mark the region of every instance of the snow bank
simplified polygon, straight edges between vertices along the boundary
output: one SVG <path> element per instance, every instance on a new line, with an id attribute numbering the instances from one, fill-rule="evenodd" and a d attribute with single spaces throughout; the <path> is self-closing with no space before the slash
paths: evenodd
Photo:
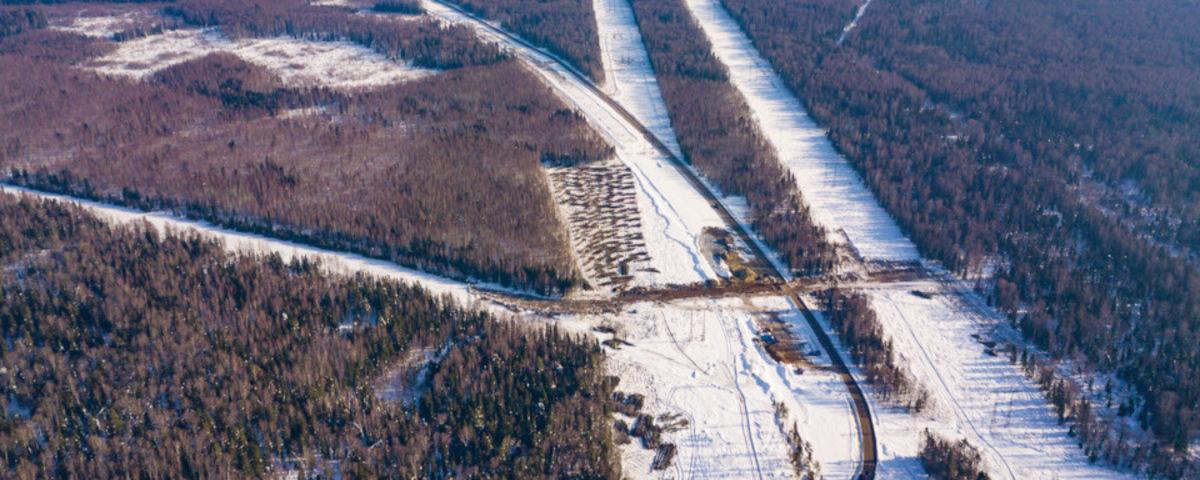
<path id="1" fill-rule="evenodd" d="M 101 73 L 142 79 L 170 66 L 217 52 L 233 53 L 248 62 L 260 65 L 279 75 L 284 82 L 290 85 L 318 85 L 341 89 L 364 88 L 418 79 L 437 72 L 432 70 L 392 61 L 372 50 L 349 42 L 318 42 L 286 37 L 231 40 L 213 29 L 201 30 L 188 29 L 171 31 L 119 43 L 114 51 L 84 66 Z"/>
<path id="2" fill-rule="evenodd" d="M 640 131 L 602 98 L 589 88 L 589 84 L 573 75 L 566 63 L 538 49 L 519 43 L 488 28 L 448 6 L 435 2 L 425 2 L 424 6 L 429 13 L 445 22 L 473 27 L 483 40 L 499 44 L 525 62 L 568 104 L 579 110 L 589 123 L 615 147 L 618 158 L 633 172 L 637 189 L 638 212 L 653 270 L 633 272 L 632 286 L 684 284 L 718 278 L 717 274 L 704 258 L 700 250 L 700 241 L 704 228 L 725 226 L 716 212 L 700 194 L 691 188 L 683 173 L 676 169 L 669 157 L 656 150 Z"/>
<path id="3" fill-rule="evenodd" d="M 757 51 L 738 25 L 721 6 L 719 0 L 686 0 L 692 12 L 699 21 L 713 46 L 714 53 L 729 69 L 732 83 L 744 96 L 766 137 L 775 148 L 781 161 L 793 174 L 816 223 L 823 226 L 830 232 L 832 241 L 841 241 L 840 230 L 865 260 L 901 261 L 917 261 L 919 255 L 914 245 L 903 234 L 893 219 L 879 204 L 853 168 L 834 148 L 822 129 L 815 124 L 770 65 Z"/>

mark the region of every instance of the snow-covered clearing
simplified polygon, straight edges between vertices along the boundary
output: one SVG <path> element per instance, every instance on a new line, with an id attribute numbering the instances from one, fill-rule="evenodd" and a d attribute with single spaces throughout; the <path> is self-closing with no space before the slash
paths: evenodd
<path id="1" fill-rule="evenodd" d="M 1126 474 L 1088 463 L 1075 438 L 1056 419 L 1042 392 L 1005 355 L 985 353 L 986 346 L 972 337 L 991 338 L 993 330 L 1010 328 L 992 310 L 980 307 L 970 293 L 946 288 L 939 282 L 931 281 L 919 289 L 937 294 L 928 300 L 913 294 L 911 285 L 865 289 L 872 305 L 901 359 L 916 379 L 930 391 L 933 401 L 932 419 L 915 419 L 901 415 L 882 415 L 878 417 L 882 477 L 890 473 L 889 462 L 902 462 L 916 454 L 919 438 L 914 434 L 922 428 L 941 432 L 951 438 L 966 438 L 983 453 L 994 477 L 1019 479 L 1030 478 L 1086 479 L 1121 478 Z M 920 428 L 914 428 L 914 419 Z"/>
<path id="2" fill-rule="evenodd" d="M 11 195 L 28 195 L 49 200 L 78 205 L 104 221 L 117 225 L 147 223 L 161 232 L 193 232 L 208 238 L 220 240 L 226 249 L 231 252 L 258 255 L 278 254 L 284 261 L 303 258 L 318 261 L 325 270 L 335 274 L 351 275 L 362 273 L 375 277 L 392 279 L 411 284 L 419 285 L 435 295 L 448 295 L 464 305 L 491 305 L 474 292 L 470 285 L 402 267 L 393 263 L 352 254 L 327 250 L 253 234 L 244 233 L 221 228 L 205 222 L 189 220 L 161 212 L 144 212 L 106 204 L 32 190 L 0 183 L 0 193 Z"/>
<path id="3" fill-rule="evenodd" d="M 50 29 L 73 33 L 94 38 L 111 38 L 117 34 L 141 24 L 145 23 L 152 19 L 152 15 L 146 11 L 124 12 L 119 15 L 103 15 L 97 16 L 81 15 L 71 18 L 68 23 L 50 25 Z"/>
<path id="4" fill-rule="evenodd" d="M 756 342 L 755 316 L 775 315 L 801 329 L 805 322 L 783 297 L 765 297 L 746 300 L 735 298 L 633 304 L 617 315 L 584 315 L 562 318 L 564 324 L 582 322 L 589 326 L 613 325 L 619 337 L 633 344 L 607 351 L 609 372 L 622 378 L 617 390 L 646 395 L 646 414 L 680 413 L 689 421 L 685 429 L 664 435 L 664 441 L 676 444 L 679 449 L 674 465 L 664 472 L 651 472 L 649 466 L 654 454 L 641 448 L 637 442 L 622 448 L 624 473 L 635 478 L 781 478 L 793 475 L 788 446 L 776 423 L 773 401 L 784 402 L 789 412 L 787 423 L 796 422 L 803 437 L 813 443 L 814 456 L 826 478 L 848 478 L 858 464 L 858 434 L 846 389 L 837 376 L 819 368 L 806 369 L 802 375 L 773 361 Z"/>
<path id="5" fill-rule="evenodd" d="M 566 63 L 541 50 L 523 44 L 483 26 L 475 20 L 448 6 L 434 1 L 425 1 L 422 6 L 431 14 L 447 23 L 470 26 L 485 40 L 499 44 L 525 62 L 567 103 L 577 109 L 616 148 L 618 158 L 633 172 L 636 186 L 638 213 L 653 268 L 632 272 L 631 286 L 686 284 L 718 278 L 718 274 L 701 253 L 700 240 L 706 226 L 720 228 L 724 225 L 717 213 L 699 193 L 692 189 L 683 173 L 675 168 L 669 157 L 658 151 L 637 128 L 572 72 Z"/>
<path id="6" fill-rule="evenodd" d="M 656 79 L 650 59 L 641 37 L 631 5 L 627 0 L 592 0 L 606 80 L 602 89 L 625 108 L 656 136 L 678 157 L 683 157 L 677 138 L 671 126 L 669 114 Z"/>
<path id="7" fill-rule="evenodd" d="M 165 68 L 213 53 L 224 52 L 235 54 L 244 60 L 264 67 L 276 74 L 287 84 L 305 86 L 318 85 L 341 89 L 365 88 L 413 80 L 437 73 L 437 71 L 394 61 L 368 48 L 345 41 L 319 42 L 287 37 L 231 39 L 212 29 L 201 30 L 187 29 L 169 31 L 119 43 L 114 51 L 83 66 L 104 74 L 143 79 Z"/>
<path id="8" fill-rule="evenodd" d="M 835 149 L 822 130 L 812 120 L 770 65 L 754 48 L 751 42 L 717 0 L 686 0 L 691 10 L 701 24 L 711 43 L 715 54 L 728 68 L 733 85 L 742 93 L 765 135 L 775 147 L 780 159 L 793 174 L 816 222 L 829 230 L 832 241 L 843 243 L 840 232 L 844 231 L 851 244 L 865 260 L 916 261 L 919 255 L 913 243 L 906 238 L 892 218 L 878 203 L 856 172 Z"/>

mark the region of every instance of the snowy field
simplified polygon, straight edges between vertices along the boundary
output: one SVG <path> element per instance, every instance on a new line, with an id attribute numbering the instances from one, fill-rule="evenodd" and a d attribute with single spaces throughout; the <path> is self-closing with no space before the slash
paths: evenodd
<path id="1" fill-rule="evenodd" d="M 607 350 L 609 372 L 620 377 L 619 391 L 646 395 L 645 412 L 653 415 L 677 413 L 688 419 L 688 427 L 664 436 L 664 441 L 676 444 L 679 450 L 673 466 L 664 472 L 651 472 L 649 466 L 654 454 L 635 443 L 622 448 L 623 472 L 633 478 L 789 478 L 792 474 L 788 447 L 775 419 L 774 401 L 784 402 L 789 412 L 787 426 L 795 421 L 802 436 L 813 444 L 814 455 L 827 479 L 848 478 L 858 463 L 858 435 L 847 392 L 837 375 L 818 369 L 808 369 L 801 375 L 773 361 L 755 342 L 755 316 L 778 314 L 786 321 L 800 324 L 804 322 L 782 296 L 742 300 L 736 298 L 633 304 L 617 315 L 583 315 L 561 319 L 566 324 L 583 322 L 586 326 L 615 325 L 619 336 L 633 345 Z"/>
<path id="2" fill-rule="evenodd" d="M 1075 438 L 1068 435 L 1067 427 L 1060 425 L 1041 391 L 1025 377 L 1017 365 L 1010 364 L 1006 356 L 985 353 L 985 346 L 971 336 L 990 338 L 993 329 L 1007 329 L 1007 324 L 990 309 L 982 309 L 962 292 L 945 289 L 942 284 L 931 281 L 919 289 L 938 293 L 928 300 L 912 294 L 912 285 L 873 288 L 865 290 L 887 336 L 891 338 L 902 361 L 918 381 L 928 389 L 933 400 L 932 419 L 917 419 L 916 429 L 910 415 L 880 415 L 881 478 L 895 478 L 889 474 L 888 462 L 915 456 L 919 439 L 916 434 L 922 428 L 938 431 L 950 438 L 966 438 L 982 452 L 994 477 L 1019 479 L 1032 478 L 1078 479 L 1123 478 L 1121 473 L 1088 463 Z"/>
<path id="3" fill-rule="evenodd" d="M 435 295 L 448 295 L 464 305 L 492 305 L 481 300 L 468 284 L 447 279 L 402 267 L 390 262 L 368 258 L 358 255 L 326 250 L 258 235 L 238 232 L 218 227 L 208 223 L 184 219 L 162 212 L 144 212 L 106 204 L 36 191 L 9 185 L 0 184 L 0 194 L 15 195 L 28 195 L 45 199 L 78 205 L 103 220 L 114 225 L 147 223 L 161 232 L 193 232 L 208 238 L 220 240 L 229 252 L 260 255 L 278 254 L 285 261 L 303 258 L 319 261 L 325 270 L 335 274 L 350 275 L 361 273 L 375 277 L 392 279 L 421 286 Z"/>
<path id="4" fill-rule="evenodd" d="M 573 76 L 569 68 L 545 52 L 525 46 L 480 25 L 474 20 L 443 4 L 427 1 L 422 4 L 430 14 L 452 24 L 461 24 L 474 28 L 481 38 L 501 45 L 521 59 L 546 81 L 565 102 L 578 110 L 616 149 L 618 158 L 632 171 L 637 189 L 637 205 L 647 250 L 651 258 L 652 269 L 633 272 L 632 286 L 686 284 L 718 278 L 718 274 L 700 252 L 700 238 L 705 227 L 724 227 L 716 212 L 700 194 L 692 189 L 685 176 L 674 167 L 669 158 L 661 153 L 629 122 L 615 109 L 589 88 L 588 84 Z"/>
<path id="5" fill-rule="evenodd" d="M 823 130 L 815 124 L 770 65 L 754 48 L 751 42 L 717 0 L 686 0 L 713 46 L 714 54 L 728 67 L 732 83 L 744 96 L 767 139 L 774 145 L 781 161 L 794 175 L 815 222 L 827 229 L 835 242 L 841 242 L 841 231 L 865 260 L 916 261 L 919 255 L 914 245 L 903 234 L 889 214 L 881 207 L 855 171 L 836 151 Z"/>
<path id="6" fill-rule="evenodd" d="M 203 30 L 188 29 L 165 32 L 119 43 L 114 51 L 83 66 L 104 74 L 143 79 L 165 68 L 210 54 L 220 52 L 232 53 L 247 61 L 264 67 L 276 74 L 288 85 L 307 86 L 319 85 L 339 89 L 359 89 L 413 80 L 436 73 L 436 71 L 393 61 L 367 48 L 345 41 L 319 42 L 286 37 L 242 39 L 233 40 L 212 29 Z"/>

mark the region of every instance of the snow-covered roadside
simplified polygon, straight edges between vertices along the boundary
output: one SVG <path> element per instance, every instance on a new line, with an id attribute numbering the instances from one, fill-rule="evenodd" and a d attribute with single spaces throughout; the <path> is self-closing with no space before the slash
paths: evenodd
<path id="1" fill-rule="evenodd" d="M 701 236 L 706 227 L 722 228 L 725 224 L 701 194 L 692 189 L 685 176 L 675 168 L 669 157 L 658 151 L 631 122 L 589 88 L 587 83 L 573 75 L 569 67 L 545 52 L 517 42 L 479 24 L 473 19 L 450 7 L 437 2 L 425 1 L 422 6 L 432 15 L 448 23 L 470 26 L 483 40 L 499 44 L 522 60 L 536 73 L 568 104 L 575 108 L 615 147 L 618 158 L 633 172 L 637 189 L 637 205 L 647 249 L 651 258 L 652 269 L 630 272 L 634 277 L 630 286 L 685 284 L 718 278 L 718 274 L 704 257 L 700 247 Z"/>
<path id="2" fill-rule="evenodd" d="M 115 224 L 134 224 L 145 222 L 160 231 L 194 232 L 206 237 L 220 240 L 228 251 L 259 255 L 278 254 L 285 261 L 302 258 L 319 261 L 322 267 L 331 273 L 349 275 L 362 273 L 376 277 L 392 279 L 421 286 L 435 295 L 449 295 L 464 305 L 492 305 L 481 300 L 468 284 L 401 267 L 393 263 L 352 254 L 332 251 L 267 237 L 224 229 L 205 222 L 189 220 L 161 212 L 146 212 L 8 185 L 0 184 L 0 193 L 11 195 L 27 195 L 49 200 L 78 205 L 103 220 Z"/>
<path id="3" fill-rule="evenodd" d="M 587 326 L 613 325 L 630 345 L 608 351 L 609 372 L 622 378 L 617 390 L 646 395 L 645 412 L 653 415 L 678 413 L 688 420 L 687 428 L 664 435 L 664 441 L 676 444 L 679 452 L 670 470 L 652 473 L 649 468 L 653 455 L 635 443 L 622 448 L 623 472 L 635 478 L 790 478 L 792 473 L 788 446 L 775 421 L 774 401 L 784 402 L 789 412 L 788 426 L 795 421 L 802 436 L 810 441 L 825 478 L 848 478 L 858 463 L 858 434 L 847 390 L 836 375 L 814 367 L 801 374 L 773 361 L 756 342 L 755 316 L 778 314 L 784 321 L 804 323 L 783 297 L 766 297 L 747 300 L 735 298 L 635 304 L 616 315 L 581 315 L 561 318 L 566 324 L 583 322 Z"/>
<path id="4" fill-rule="evenodd" d="M 164 32 L 118 43 L 116 49 L 102 57 L 86 63 L 85 67 L 104 74 L 142 79 L 170 66 L 218 52 L 232 53 L 247 61 L 264 67 L 276 74 L 288 85 L 318 85 L 341 89 L 364 88 L 414 80 L 437 73 L 437 71 L 390 60 L 382 55 L 365 47 L 344 41 L 321 42 L 285 37 L 242 39 L 231 39 L 214 30 L 183 29 Z M 81 31 L 94 27 L 103 33 L 112 28 L 91 19 L 87 25 L 72 27 Z"/>
<path id="5" fill-rule="evenodd" d="M 835 242 L 842 242 L 838 232 L 842 231 L 865 260 L 916 261 L 919 255 L 914 245 L 903 234 L 891 217 L 880 205 L 855 171 L 835 149 L 822 130 L 812 120 L 770 65 L 755 49 L 749 39 L 721 5 L 719 0 L 687 0 L 688 6 L 701 25 L 713 47 L 714 53 L 727 67 L 733 84 L 745 98 L 766 137 L 775 147 L 781 161 L 794 175 L 816 223 L 827 228 Z"/>

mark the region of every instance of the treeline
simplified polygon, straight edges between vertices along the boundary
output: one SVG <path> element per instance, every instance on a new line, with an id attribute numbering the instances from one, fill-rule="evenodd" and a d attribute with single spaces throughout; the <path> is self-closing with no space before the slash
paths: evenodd
<path id="1" fill-rule="evenodd" d="M 450 71 L 416 81 L 352 93 L 286 87 L 260 68 L 228 56 L 210 56 L 172 67 L 141 83 L 106 78 L 68 66 L 14 55 L 0 55 L 0 102 L 9 107 L 0 118 L 0 168 L 15 181 L 32 187 L 78 195 L 145 209 L 167 209 L 225 226 L 386 259 L 455 278 L 480 280 L 546 293 L 564 292 L 580 281 L 540 163 L 572 164 L 609 156 L 612 149 L 573 111 L 568 109 L 529 72 L 514 61 Z M 0 40 L 0 50 L 21 40 L 27 33 Z"/>
<path id="2" fill-rule="evenodd" d="M 1200 303 L 1200 273 L 1188 257 L 1196 242 L 1186 231 L 1196 222 L 1195 135 L 1196 85 L 1196 11 L 1170 2 L 1079 4 L 1075 2 L 1039 3 L 886 2 L 874 5 L 841 48 L 835 42 L 853 15 L 853 6 L 839 1 L 722 0 L 727 7 L 869 185 L 925 253 L 963 274 L 995 266 L 995 286 L 989 296 L 1035 344 L 1061 357 L 1081 355 L 1105 371 L 1113 371 L 1138 388 L 1147 405 L 1136 418 L 1170 448 L 1182 453 L 1194 441 L 1200 422 Z M 1155 199 L 1153 208 L 1118 208 L 1096 193 L 1117 189 L 1136 207 L 1143 197 Z M 1177 235 L 1143 228 L 1147 219 L 1141 212 L 1179 227 Z"/>
<path id="3" fill-rule="evenodd" d="M 0 38 L 1 38 L 31 30 L 41 29 L 47 27 L 47 20 L 43 12 L 37 9 L 23 8 L 0 7 Z"/>
<path id="4" fill-rule="evenodd" d="M 884 337 L 882 327 L 866 296 L 856 292 L 847 292 L 836 288 L 819 292 L 817 296 L 821 302 L 825 316 L 849 348 L 853 360 L 865 373 L 867 382 L 875 384 L 882 398 L 894 400 L 917 412 L 924 410 L 929 404 L 929 393 L 912 378 L 908 372 L 897 364 L 892 342 Z"/>
<path id="5" fill-rule="evenodd" d="M 744 99 L 731 83 L 724 65 L 714 56 L 703 32 L 681 0 L 633 0 L 633 8 L 675 131 L 686 159 L 726 192 L 747 197 L 753 226 L 796 275 L 816 275 L 829 270 L 835 258 L 833 248 L 826 240 L 824 230 L 813 224 L 793 177 L 780 162 L 774 150 L 761 133 Z"/>
<path id="6" fill-rule="evenodd" d="M 449 0 L 475 15 L 500 22 L 504 28 L 517 34 L 524 39 L 565 59 L 600 84 L 605 78 L 596 21 L 592 0 Z"/>
<path id="7" fill-rule="evenodd" d="M 925 429 L 918 455 L 922 465 L 931 478 L 937 480 L 986 480 L 990 478 L 983 467 L 982 456 L 977 448 L 971 445 L 965 438 L 955 442 L 939 437 Z"/>
<path id="8" fill-rule="evenodd" d="M 384 13 L 391 13 L 409 15 L 416 15 L 424 13 L 424 9 L 420 5 L 419 1 L 413 0 L 387 0 L 376 2 L 372 8 L 374 11 Z"/>
<path id="9" fill-rule="evenodd" d="M 611 380 L 603 374 L 601 349 L 594 343 L 570 337 L 555 329 L 529 329 L 433 297 L 419 288 L 390 281 L 325 275 L 314 263 L 226 254 L 218 242 L 184 234 L 161 235 L 147 225 L 111 228 L 79 208 L 0 193 L 0 334 L 0 380 L 7 386 L 0 398 L 0 470 L 5 478 L 150 478 L 265 477 L 297 472 L 299 477 L 397 477 L 617 478 L 609 423 Z M 428 367 L 429 374 L 410 407 L 381 398 L 372 385 L 414 351 L 428 348 L 446 351 Z"/>
<path id="10" fill-rule="evenodd" d="M 497 46 L 480 42 L 469 27 L 442 25 L 429 18 L 400 21 L 356 14 L 343 9 L 315 6 L 304 0 L 181 0 L 164 8 L 165 13 L 180 17 L 185 23 L 201 27 L 219 26 L 226 35 L 259 37 L 284 35 L 320 41 L 346 40 L 371 48 L 395 60 L 408 60 L 419 66 L 448 69 L 471 65 L 493 64 L 507 58 Z"/>

